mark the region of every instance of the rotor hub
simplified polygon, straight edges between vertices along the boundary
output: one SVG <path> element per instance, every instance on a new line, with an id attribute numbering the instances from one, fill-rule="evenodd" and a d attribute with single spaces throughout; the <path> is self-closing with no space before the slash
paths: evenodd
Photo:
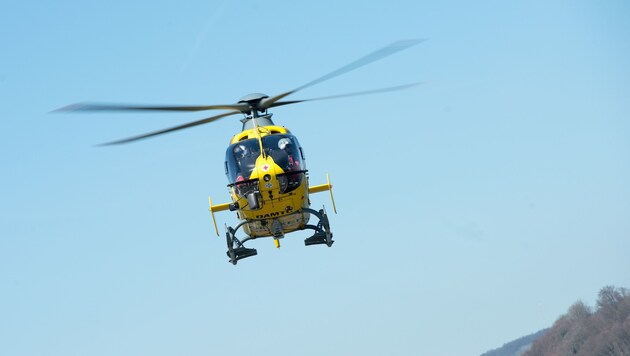
<path id="1" fill-rule="evenodd" d="M 269 97 L 268 95 L 260 93 L 253 93 L 245 96 L 238 101 L 239 104 L 244 103 L 248 104 L 250 109 L 251 113 L 254 114 L 257 112 L 263 112 L 267 109 L 260 108 L 260 104 L 262 100 Z"/>
<path id="2" fill-rule="evenodd" d="M 269 97 L 268 95 L 260 93 L 252 93 L 245 96 L 238 101 L 238 103 L 247 103 L 260 102 L 261 100 Z"/>

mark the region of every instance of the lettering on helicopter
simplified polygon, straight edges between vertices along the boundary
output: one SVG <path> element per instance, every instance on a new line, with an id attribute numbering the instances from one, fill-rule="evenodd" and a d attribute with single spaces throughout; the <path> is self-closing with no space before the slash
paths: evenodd
<path id="1" fill-rule="evenodd" d="M 261 219 L 277 217 L 285 215 L 288 212 L 284 211 L 277 211 L 279 212 L 275 212 L 264 214 L 256 215 L 255 218 L 257 219 Z"/>
<path id="2" fill-rule="evenodd" d="M 255 216 L 256 219 L 262 219 L 276 217 L 291 214 L 293 210 L 294 210 L 292 206 L 288 206 L 284 209 L 286 210 L 281 211 L 264 214 L 260 214 Z"/>

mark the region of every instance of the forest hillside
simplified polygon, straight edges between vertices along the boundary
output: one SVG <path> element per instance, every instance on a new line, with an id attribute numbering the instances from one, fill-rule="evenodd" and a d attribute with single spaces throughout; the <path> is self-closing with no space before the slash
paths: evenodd
<path id="1" fill-rule="evenodd" d="M 595 310 L 580 301 L 572 305 L 566 314 L 562 316 L 554 323 L 553 327 L 549 329 L 533 343 L 530 349 L 522 355 L 530 356 L 568 355 L 585 356 L 630 356 L 630 291 L 624 288 L 618 288 L 611 286 L 607 286 L 600 290 Z"/>

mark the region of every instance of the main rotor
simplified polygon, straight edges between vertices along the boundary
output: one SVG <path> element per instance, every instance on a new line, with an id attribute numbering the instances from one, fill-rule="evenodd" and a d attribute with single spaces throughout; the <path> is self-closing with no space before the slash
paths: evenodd
<path id="1" fill-rule="evenodd" d="M 268 109 L 274 107 L 294 104 L 303 102 L 364 95 L 405 89 L 420 84 L 420 82 L 385 88 L 300 100 L 281 100 L 286 97 L 308 87 L 310 87 L 381 59 L 425 41 L 424 39 L 413 39 L 395 42 L 334 71 L 294 89 L 271 97 L 261 93 L 254 93 L 244 96 L 236 104 L 193 106 L 154 106 L 96 103 L 80 103 L 71 105 L 55 110 L 55 112 L 118 111 L 181 111 L 186 112 L 212 110 L 230 110 L 224 113 L 173 127 L 136 136 L 103 144 L 108 145 L 127 143 L 179 130 L 212 122 L 222 118 L 240 113 L 245 116 L 242 120 L 243 130 L 259 126 L 273 125 L 271 118 L 272 114 L 268 113 Z"/>

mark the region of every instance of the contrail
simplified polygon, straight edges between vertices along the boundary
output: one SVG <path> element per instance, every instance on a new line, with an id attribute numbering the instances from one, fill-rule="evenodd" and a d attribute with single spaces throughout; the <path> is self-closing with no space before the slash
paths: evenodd
<path id="1" fill-rule="evenodd" d="M 201 32 L 199 33 L 193 46 L 180 68 L 179 73 L 182 74 L 187 71 L 193 59 L 197 54 L 199 50 L 204 42 L 210 30 L 213 26 L 219 17 L 222 13 L 228 0 L 223 0 L 212 13 Z"/>

